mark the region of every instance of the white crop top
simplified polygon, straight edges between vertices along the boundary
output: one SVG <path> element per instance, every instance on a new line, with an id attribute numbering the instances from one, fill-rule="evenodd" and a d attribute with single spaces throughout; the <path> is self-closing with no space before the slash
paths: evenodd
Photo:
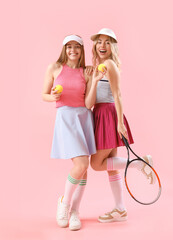
<path id="1" fill-rule="evenodd" d="M 105 102 L 110 103 L 114 102 L 114 100 L 110 86 L 110 84 L 108 80 L 104 78 L 100 80 L 97 85 L 96 99 L 96 103 L 103 103 Z"/>

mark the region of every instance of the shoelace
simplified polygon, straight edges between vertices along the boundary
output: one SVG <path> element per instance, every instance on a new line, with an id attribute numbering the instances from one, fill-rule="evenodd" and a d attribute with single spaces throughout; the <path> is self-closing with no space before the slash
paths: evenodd
<path id="1" fill-rule="evenodd" d="M 105 215 L 111 215 L 114 211 L 113 209 L 112 211 L 105 213 Z"/>
<path id="2" fill-rule="evenodd" d="M 113 209 L 112 211 L 105 213 L 105 215 L 110 215 L 115 212 L 119 213 L 115 210 L 117 209 Z M 121 211 L 121 213 L 122 213 L 122 212 Z M 120 215 L 121 215 L 121 214 L 120 213 Z"/>

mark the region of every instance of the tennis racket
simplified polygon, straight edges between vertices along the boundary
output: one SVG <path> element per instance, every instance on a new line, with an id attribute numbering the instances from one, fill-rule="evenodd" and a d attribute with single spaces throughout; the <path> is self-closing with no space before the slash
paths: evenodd
<path id="1" fill-rule="evenodd" d="M 154 168 L 152 167 L 151 160 L 152 162 L 151 156 L 147 155 L 149 156 L 145 159 L 144 157 L 144 159 L 138 156 L 131 148 L 127 140 L 123 135 L 122 138 L 127 149 L 128 158 L 127 161 L 124 178 L 125 178 L 125 184 L 128 191 L 132 198 L 137 202 L 144 205 L 149 205 L 155 203 L 159 198 L 161 194 L 161 183 L 158 175 Z M 130 160 L 130 152 L 133 153 L 136 158 L 132 160 Z"/>

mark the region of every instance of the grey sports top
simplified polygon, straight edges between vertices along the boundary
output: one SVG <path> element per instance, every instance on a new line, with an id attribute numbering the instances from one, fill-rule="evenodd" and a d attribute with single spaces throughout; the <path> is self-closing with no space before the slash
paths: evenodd
<path id="1" fill-rule="evenodd" d="M 114 100 L 110 86 L 110 85 L 109 81 L 105 78 L 104 78 L 100 80 L 97 85 L 96 99 L 96 103 L 102 103 L 104 102 L 109 103 L 113 103 L 114 101 Z"/>

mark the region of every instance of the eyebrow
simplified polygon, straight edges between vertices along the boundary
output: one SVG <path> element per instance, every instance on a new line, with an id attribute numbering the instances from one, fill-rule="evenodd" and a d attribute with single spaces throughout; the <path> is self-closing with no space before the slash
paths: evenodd
<path id="1" fill-rule="evenodd" d="M 109 37 L 108 39 L 104 40 L 106 41 L 110 41 Z M 98 39 L 98 41 L 104 41 L 102 39 Z"/>

